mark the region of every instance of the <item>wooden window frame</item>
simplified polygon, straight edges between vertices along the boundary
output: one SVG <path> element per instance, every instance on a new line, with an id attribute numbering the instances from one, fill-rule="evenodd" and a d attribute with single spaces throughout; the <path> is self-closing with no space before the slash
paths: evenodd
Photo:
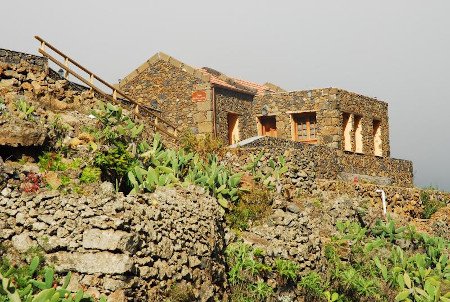
<path id="1" fill-rule="evenodd" d="M 274 118 L 275 120 L 275 136 L 271 136 L 274 137 L 278 137 L 278 130 L 276 126 L 277 116 L 276 114 L 270 114 L 266 115 L 257 115 L 256 120 L 257 118 L 257 130 L 258 136 L 268 136 L 264 134 L 263 135 L 264 129 L 263 124 L 261 121 L 261 119 L 270 118 Z"/>
<path id="2" fill-rule="evenodd" d="M 317 138 L 317 116 L 316 111 L 302 111 L 298 112 L 290 112 L 291 118 L 292 139 L 295 141 L 311 144 L 317 144 L 318 139 Z M 315 124 L 314 122 L 315 128 L 315 138 L 311 138 L 311 118 L 306 119 L 306 127 L 307 139 L 299 139 L 298 134 L 298 124 L 297 119 L 301 117 L 302 116 L 307 116 L 309 117 L 314 116 Z"/>

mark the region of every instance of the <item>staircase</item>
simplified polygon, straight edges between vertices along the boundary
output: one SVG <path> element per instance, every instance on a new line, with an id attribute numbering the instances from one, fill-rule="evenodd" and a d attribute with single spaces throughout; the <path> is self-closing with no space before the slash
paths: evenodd
<path id="1" fill-rule="evenodd" d="M 69 74 L 72 75 L 86 85 L 91 89 L 106 99 L 129 109 L 136 115 L 140 117 L 145 117 L 147 124 L 154 128 L 154 130 L 177 142 L 177 127 L 163 118 L 160 110 L 141 104 L 114 86 L 110 84 L 69 57 L 43 39 L 38 36 L 34 36 L 40 43 L 39 53 L 50 60 L 61 68 L 65 70 L 64 78 L 68 79 Z M 99 82 L 109 89 L 110 89 L 110 93 L 105 92 L 95 85 L 95 81 Z M 75 66 L 85 74 L 84 77 L 69 67 L 71 64 Z M 50 55 L 46 50 L 47 47 L 63 60 L 60 61 L 52 55 Z"/>

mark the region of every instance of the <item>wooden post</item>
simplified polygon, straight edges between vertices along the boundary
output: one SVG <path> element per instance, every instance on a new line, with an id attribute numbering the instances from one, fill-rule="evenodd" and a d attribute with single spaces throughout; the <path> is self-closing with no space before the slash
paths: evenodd
<path id="1" fill-rule="evenodd" d="M 117 90 L 114 89 L 113 92 L 112 96 L 114 100 L 117 100 Z"/>
<path id="2" fill-rule="evenodd" d="M 69 65 L 69 58 L 67 57 L 66 56 L 65 61 L 64 65 L 66 66 L 65 72 L 65 76 L 64 74 L 65 79 L 68 79 L 69 75 L 68 69 Z"/>

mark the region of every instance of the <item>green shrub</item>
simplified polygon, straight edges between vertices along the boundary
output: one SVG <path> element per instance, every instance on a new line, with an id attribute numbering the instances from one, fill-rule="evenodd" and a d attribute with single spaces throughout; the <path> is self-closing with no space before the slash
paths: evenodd
<path id="1" fill-rule="evenodd" d="M 51 152 L 47 152 L 37 158 L 39 158 L 38 164 L 40 168 L 41 171 L 63 171 L 67 170 L 67 166 L 68 165 L 63 162 L 63 155 L 60 153 Z"/>
<path id="2" fill-rule="evenodd" d="M 62 302 L 66 301 L 83 302 L 93 302 L 97 300 L 80 290 L 76 294 L 66 290 L 71 278 L 71 273 L 69 272 L 64 279 L 61 286 L 57 286 L 58 282 L 54 277 L 54 270 L 49 267 L 42 267 L 38 257 L 34 257 L 31 261 L 29 265 L 19 267 L 11 265 L 6 259 L 2 259 L 0 263 L 0 302 L 16 302 L 29 301 L 38 302 L 43 301 Z M 102 296 L 99 302 L 106 302 L 106 298 Z"/>
<path id="3" fill-rule="evenodd" d="M 298 277 L 299 267 L 296 263 L 290 260 L 286 259 L 276 259 L 275 262 L 275 266 L 276 270 L 281 277 L 282 278 L 287 282 L 292 281 L 296 281 L 297 277 Z"/>
<path id="4" fill-rule="evenodd" d="M 271 210 L 272 198 L 271 193 L 263 186 L 259 186 L 250 190 L 242 191 L 240 192 L 239 199 L 236 205 L 232 206 L 229 213 L 227 213 L 227 223 L 233 228 L 240 230 L 247 230 L 252 222 L 256 222 L 261 220 L 271 213 L 272 209 Z"/>
<path id="5" fill-rule="evenodd" d="M 312 299 L 318 299 L 323 296 L 324 290 L 324 282 L 320 276 L 320 275 L 315 272 L 311 272 L 303 276 L 298 284 L 298 285 L 303 291 L 306 297 Z"/>
<path id="6" fill-rule="evenodd" d="M 430 194 L 428 191 L 424 190 L 420 192 L 420 198 L 422 202 L 423 209 L 422 218 L 427 219 L 431 218 L 432 215 L 440 209 L 441 208 L 446 206 L 445 202 L 442 202 L 438 200 L 432 199 L 430 198 Z"/>
<path id="7" fill-rule="evenodd" d="M 88 166 L 89 167 L 85 167 L 82 172 L 80 177 L 80 181 L 81 183 L 85 183 L 87 184 L 96 182 L 100 180 L 101 172 L 101 170 L 100 169 L 96 167 L 92 167 Z"/>

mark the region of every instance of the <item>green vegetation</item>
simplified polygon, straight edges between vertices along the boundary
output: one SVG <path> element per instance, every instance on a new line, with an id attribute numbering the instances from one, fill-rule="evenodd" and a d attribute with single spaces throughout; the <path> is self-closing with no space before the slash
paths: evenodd
<path id="1" fill-rule="evenodd" d="M 432 215 L 440 209 L 440 208 L 445 207 L 446 203 L 438 200 L 432 199 L 430 197 L 430 192 L 427 190 L 422 190 L 420 196 L 420 200 L 422 201 L 423 211 L 422 218 L 427 219 L 431 218 Z"/>
<path id="2" fill-rule="evenodd" d="M 35 110 L 35 107 L 28 103 L 25 99 L 21 98 L 20 99 L 16 101 L 16 108 L 19 112 L 19 116 L 24 119 L 27 120 L 28 120 L 32 119 L 33 115 L 32 115 Z"/>
<path id="3" fill-rule="evenodd" d="M 101 170 L 100 169 L 96 167 L 92 167 L 88 166 L 89 167 L 85 167 L 82 172 L 80 177 L 80 181 L 81 183 L 85 183 L 87 184 L 96 182 L 100 180 L 101 172 Z"/>
<path id="4" fill-rule="evenodd" d="M 67 274 L 62 283 L 62 285 L 58 286 L 59 282 L 55 280 L 54 271 L 51 267 L 41 267 L 39 257 L 34 257 L 31 261 L 29 265 L 19 267 L 11 265 L 5 258 L 0 261 L 0 302 L 55 302 L 84 302 L 95 301 L 97 300 L 80 290 L 75 294 L 66 289 L 71 279 L 71 273 Z M 106 297 L 101 297 L 99 302 L 106 302 Z"/>
<path id="5" fill-rule="evenodd" d="M 228 279 L 231 285 L 232 301 L 264 301 L 277 294 L 277 290 L 281 287 L 301 290 L 306 301 L 385 301 L 450 302 L 450 262 L 449 258 L 450 242 L 442 238 L 419 233 L 412 227 L 397 227 L 391 219 L 387 223 L 379 222 L 372 229 L 368 229 L 355 222 L 341 221 L 337 223 L 337 233 L 325 247 L 326 260 L 323 269 L 319 272 L 312 271 L 302 276 L 298 264 L 287 259 L 277 259 L 270 265 L 265 262 L 264 252 L 241 243 L 231 244 L 226 251 L 227 261 L 229 266 Z M 269 279 L 277 280 L 277 286 L 269 286 Z M 266 294 L 257 296 L 256 290 Z M 408 246 L 402 248 L 400 244 Z"/>
<path id="6" fill-rule="evenodd" d="M 261 220 L 272 212 L 271 211 L 272 197 L 270 191 L 261 185 L 251 189 L 252 190 L 244 190 L 240 192 L 239 199 L 236 204 L 232 206 L 227 214 L 227 223 L 233 228 L 239 230 L 247 230 L 250 226 L 252 224 Z"/>

